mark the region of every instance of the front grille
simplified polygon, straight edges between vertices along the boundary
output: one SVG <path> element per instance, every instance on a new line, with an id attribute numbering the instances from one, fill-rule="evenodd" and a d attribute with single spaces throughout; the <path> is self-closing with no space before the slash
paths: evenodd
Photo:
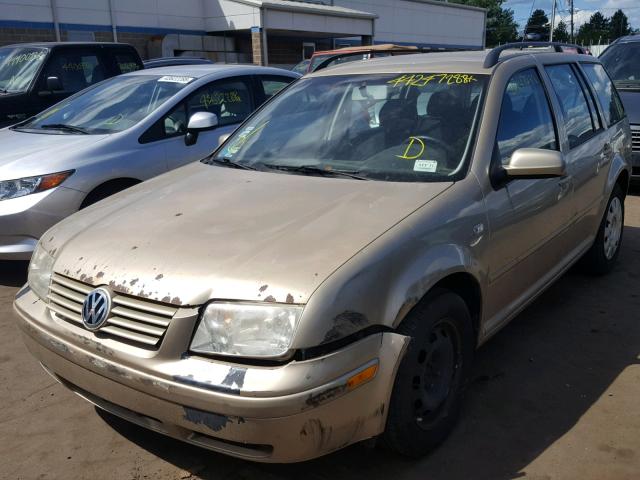
<path id="1" fill-rule="evenodd" d="M 635 129 L 631 131 L 632 137 L 632 151 L 635 152 L 640 152 L 640 127 L 637 128 L 639 129 Z"/>
<path id="2" fill-rule="evenodd" d="M 177 308 L 159 304 L 131 296 L 119 294 L 115 294 L 112 298 L 112 308 L 108 319 L 104 326 L 95 333 L 139 346 L 158 348 L 173 316 L 177 313 Z M 48 296 L 49 308 L 58 318 L 83 327 L 82 314 L 82 308 L 85 298 L 95 287 L 61 275 L 54 273 Z"/>

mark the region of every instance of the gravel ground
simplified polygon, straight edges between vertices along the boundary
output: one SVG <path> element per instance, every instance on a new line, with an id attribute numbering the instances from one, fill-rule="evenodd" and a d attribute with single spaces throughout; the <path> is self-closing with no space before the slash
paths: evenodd
<path id="1" fill-rule="evenodd" d="M 640 320 L 640 197 L 632 196 L 627 199 L 626 231 L 619 263 L 612 275 L 596 279 L 571 271 L 478 352 L 473 382 L 468 395 L 461 421 L 449 440 L 429 457 L 419 461 L 408 461 L 366 445 L 357 445 L 315 461 L 292 465 L 260 465 L 233 459 L 175 441 L 127 423 L 100 411 L 54 382 L 30 356 L 21 342 L 11 305 L 14 294 L 26 278 L 26 263 L 0 263 L 0 479 L 107 479 L 301 479 L 428 479 L 432 480 L 511 479 L 640 479 Z"/>

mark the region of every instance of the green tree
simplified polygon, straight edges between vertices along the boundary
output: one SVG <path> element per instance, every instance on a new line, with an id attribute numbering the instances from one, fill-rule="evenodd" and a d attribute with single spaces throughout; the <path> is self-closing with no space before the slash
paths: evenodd
<path id="1" fill-rule="evenodd" d="M 536 33 L 540 35 L 542 40 L 548 40 L 549 32 L 549 20 L 544 10 L 540 9 L 535 9 L 532 13 L 526 25 L 524 34 L 531 33 Z"/>
<path id="2" fill-rule="evenodd" d="M 503 7 L 505 0 L 450 0 L 454 3 L 464 4 L 483 8 L 487 9 L 486 41 L 486 47 L 492 47 L 504 43 L 515 41 L 517 39 L 518 25 L 514 19 L 514 14 L 513 10 Z"/>
<path id="3" fill-rule="evenodd" d="M 622 36 L 629 35 L 632 31 L 629 24 L 628 18 L 624 12 L 619 8 L 612 16 L 609 22 L 609 39 L 612 41 Z"/>
<path id="4" fill-rule="evenodd" d="M 585 45 L 597 44 L 599 43 L 606 42 L 609 38 L 610 33 L 609 20 L 601 12 L 597 11 L 590 18 L 588 22 L 580 26 L 576 39 L 578 43 Z"/>
<path id="5" fill-rule="evenodd" d="M 569 42 L 570 38 L 567 25 L 564 21 L 560 20 L 553 32 L 553 40 L 559 42 Z"/>

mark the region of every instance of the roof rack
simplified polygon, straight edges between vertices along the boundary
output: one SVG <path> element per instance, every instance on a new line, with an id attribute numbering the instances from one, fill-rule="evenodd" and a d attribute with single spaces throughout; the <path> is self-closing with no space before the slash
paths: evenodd
<path id="1" fill-rule="evenodd" d="M 487 55 L 483 64 L 484 68 L 491 68 L 497 64 L 501 53 L 505 50 L 514 49 L 518 49 L 522 50 L 526 48 L 541 47 L 553 47 L 556 53 L 562 53 L 564 48 L 572 48 L 577 50 L 581 54 L 587 54 L 585 48 L 574 44 L 558 42 L 541 42 L 519 42 L 509 43 L 493 48 Z"/>

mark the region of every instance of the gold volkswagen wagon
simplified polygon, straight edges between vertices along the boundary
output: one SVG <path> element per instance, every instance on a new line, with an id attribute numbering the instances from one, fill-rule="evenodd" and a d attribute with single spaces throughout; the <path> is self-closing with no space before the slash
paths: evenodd
<path id="1" fill-rule="evenodd" d="M 578 260 L 595 273 L 609 272 L 617 259 L 623 232 L 624 202 L 629 180 L 630 127 L 615 89 L 598 60 L 582 53 L 568 53 L 559 45 L 531 48 L 525 43 L 484 52 L 434 53 L 352 63 L 312 74 L 292 84 L 257 111 L 208 158 L 139 185 L 64 220 L 42 236 L 29 268 L 28 284 L 16 295 L 15 307 L 28 349 L 54 378 L 98 407 L 145 427 L 212 450 L 255 461 L 290 462 L 311 459 L 374 436 L 402 455 L 421 456 L 445 439 L 460 414 L 461 400 L 476 348 L 486 341 Z"/>

